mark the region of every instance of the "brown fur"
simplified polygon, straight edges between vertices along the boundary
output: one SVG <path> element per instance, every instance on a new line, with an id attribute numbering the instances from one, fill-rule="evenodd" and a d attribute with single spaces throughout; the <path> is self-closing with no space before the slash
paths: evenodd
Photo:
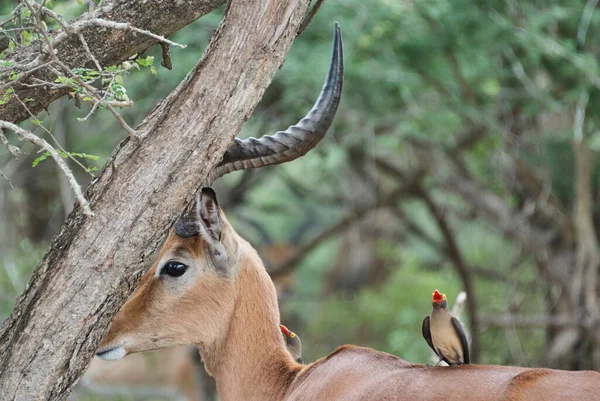
<path id="1" fill-rule="evenodd" d="M 156 262 L 116 318 L 101 345 L 103 351 L 119 344 L 129 353 L 176 345 L 194 344 L 199 347 L 208 371 L 215 377 L 221 400 L 271 401 L 384 400 L 463 400 L 468 401 L 483 400 L 496 401 L 592 399 L 592 394 L 600 389 L 600 374 L 593 372 L 566 372 L 553 370 L 477 365 L 454 367 L 431 367 L 411 364 L 392 355 L 366 348 L 351 346 L 341 347 L 330 355 L 308 366 L 296 364 L 286 349 L 279 327 L 279 313 L 275 289 L 254 249 L 236 234 L 223 215 L 222 242 L 228 253 L 226 273 L 215 268 L 206 254 L 207 245 L 200 236 L 183 239 L 171 232 Z M 193 264 L 179 281 L 155 276 L 158 263 L 175 248 Z"/>

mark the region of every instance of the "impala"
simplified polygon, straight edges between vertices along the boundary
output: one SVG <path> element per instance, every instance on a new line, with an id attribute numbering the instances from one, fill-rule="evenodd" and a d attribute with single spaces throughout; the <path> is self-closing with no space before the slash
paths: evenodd
<path id="1" fill-rule="evenodd" d="M 309 365 L 297 364 L 287 351 L 280 330 L 280 319 L 275 288 L 255 250 L 237 234 L 219 208 L 215 192 L 205 187 L 197 197 L 194 209 L 180 217 L 171 231 L 155 262 L 116 317 L 96 354 L 103 359 L 117 359 L 131 353 L 170 346 L 192 344 L 199 348 L 207 370 L 216 380 L 221 401 L 316 400 L 479 400 L 597 400 L 600 389 L 600 374 L 593 372 L 570 372 L 546 369 L 476 365 L 449 367 L 432 367 L 412 364 L 392 355 L 367 348 L 344 345 L 328 356 Z M 343 71 L 341 35 L 336 24 L 333 55 L 327 79 L 316 104 L 306 117 L 286 131 L 259 139 L 235 140 L 214 172 L 213 178 L 234 170 L 287 162 L 305 153 L 321 139 L 332 122 L 341 94 Z"/>

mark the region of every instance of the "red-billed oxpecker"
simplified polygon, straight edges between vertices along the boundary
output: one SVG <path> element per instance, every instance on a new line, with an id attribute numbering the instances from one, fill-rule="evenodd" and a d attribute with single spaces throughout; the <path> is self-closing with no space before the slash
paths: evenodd
<path id="1" fill-rule="evenodd" d="M 284 325 L 280 325 L 281 330 L 285 341 L 286 347 L 296 362 L 302 364 L 303 362 L 301 355 L 302 353 L 302 347 L 300 339 L 297 334 L 291 331 Z"/>
<path id="2" fill-rule="evenodd" d="M 449 309 L 447 304 L 446 295 L 441 293 L 436 289 L 433 293 L 432 311 L 430 316 L 425 317 L 422 326 L 422 332 L 423 336 L 429 345 L 440 358 L 438 364 L 443 360 L 449 365 L 470 364 L 468 343 L 466 334 L 459 320 L 453 316 Z"/>

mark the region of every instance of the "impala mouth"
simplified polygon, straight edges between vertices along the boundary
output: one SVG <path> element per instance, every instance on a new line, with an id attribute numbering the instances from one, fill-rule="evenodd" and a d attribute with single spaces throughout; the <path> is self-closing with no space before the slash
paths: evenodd
<path id="1" fill-rule="evenodd" d="M 101 351 L 96 353 L 96 356 L 103 360 L 109 361 L 111 360 L 115 360 L 123 358 L 127 353 L 125 349 L 120 346 L 115 346 L 103 351 Z"/>

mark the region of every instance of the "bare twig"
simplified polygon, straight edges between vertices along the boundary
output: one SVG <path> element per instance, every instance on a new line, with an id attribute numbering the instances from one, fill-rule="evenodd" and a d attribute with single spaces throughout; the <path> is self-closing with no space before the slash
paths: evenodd
<path id="1" fill-rule="evenodd" d="M 56 20 L 63 29 L 68 30 L 69 25 L 62 17 L 62 16 L 43 6 L 42 6 L 38 9 L 44 14 Z"/>
<path id="2" fill-rule="evenodd" d="M 314 17 L 324 1 L 325 0 L 317 0 L 316 2 L 307 15 L 303 21 L 297 32 L 296 37 L 299 37 L 306 29 L 311 22 L 313 18 Z"/>
<path id="3" fill-rule="evenodd" d="M 93 54 L 90 49 L 82 33 L 79 33 L 78 36 L 86 52 L 91 59 L 94 63 L 97 69 L 100 73 L 102 72 L 102 68 L 98 61 Z"/>
<path id="4" fill-rule="evenodd" d="M 8 140 L 4 134 L 3 130 L 0 130 L 0 140 L 3 144 L 7 148 L 9 152 L 14 158 L 18 160 L 20 158 L 21 154 L 19 148 L 9 143 Z"/>
<path id="5" fill-rule="evenodd" d="M 93 212 L 91 210 L 88 202 L 85 198 L 78 183 L 77 182 L 71 171 L 65 162 L 55 149 L 48 142 L 32 133 L 23 129 L 12 123 L 0 120 L 0 128 L 8 129 L 16 133 L 22 139 L 30 142 L 38 146 L 49 153 L 56 162 L 67 178 L 71 187 L 73 190 L 85 214 L 89 216 L 93 216 Z"/>
<path id="6" fill-rule="evenodd" d="M 70 25 L 66 31 L 56 36 L 56 37 L 53 43 L 56 44 L 62 42 L 71 34 L 77 34 L 90 27 L 95 26 L 119 30 L 131 31 L 151 37 L 159 42 L 182 48 L 186 48 L 186 45 L 177 43 L 165 38 L 165 37 L 158 35 L 146 30 L 135 27 L 128 23 L 123 23 L 111 21 L 99 18 L 94 18 L 80 21 Z"/>
<path id="7" fill-rule="evenodd" d="M 165 43 L 161 43 L 162 53 L 162 58 L 161 65 L 169 70 L 172 70 L 172 63 L 169 45 Z"/>
<path id="8" fill-rule="evenodd" d="M 11 188 L 14 189 L 14 187 L 11 182 L 9 178 L 4 174 L 2 170 L 0 170 L 0 175 L 5 178 Z"/>

